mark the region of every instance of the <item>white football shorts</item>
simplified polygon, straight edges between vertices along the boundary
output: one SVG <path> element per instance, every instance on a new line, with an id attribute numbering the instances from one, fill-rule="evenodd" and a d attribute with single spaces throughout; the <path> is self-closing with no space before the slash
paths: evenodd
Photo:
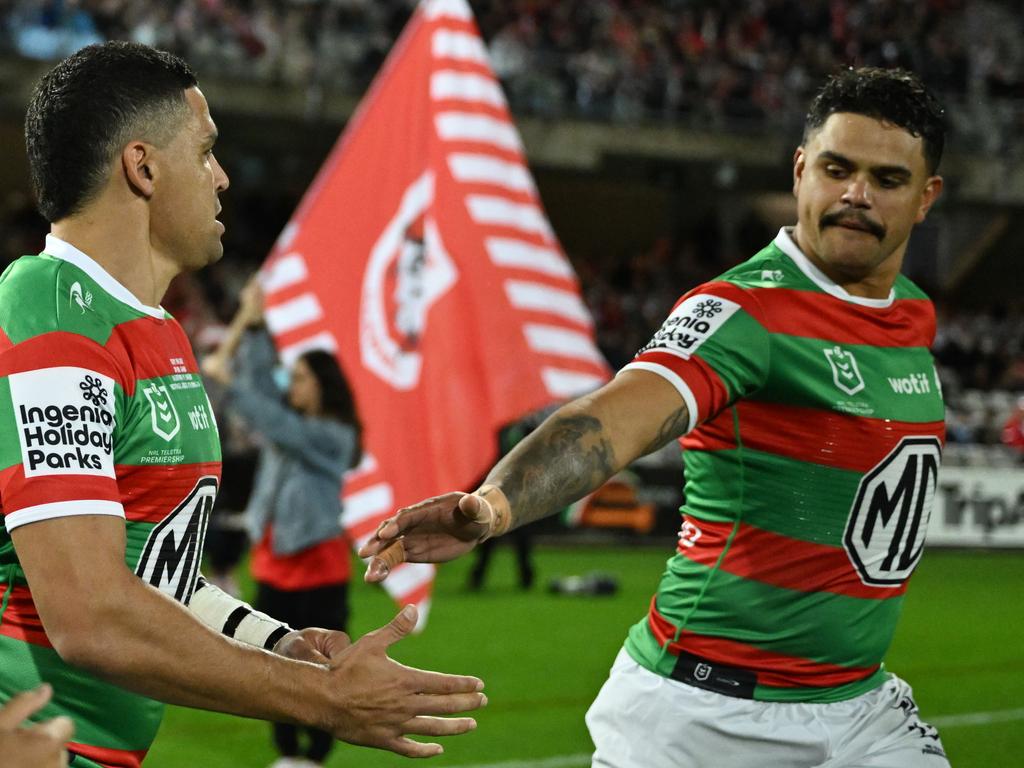
<path id="1" fill-rule="evenodd" d="M 950 768 L 936 729 L 921 720 L 909 685 L 897 677 L 856 698 L 836 703 L 776 703 L 730 697 L 657 675 L 638 665 L 623 648 L 617 657 L 608 678 L 586 716 L 586 722 L 596 747 L 592 768 Z"/>

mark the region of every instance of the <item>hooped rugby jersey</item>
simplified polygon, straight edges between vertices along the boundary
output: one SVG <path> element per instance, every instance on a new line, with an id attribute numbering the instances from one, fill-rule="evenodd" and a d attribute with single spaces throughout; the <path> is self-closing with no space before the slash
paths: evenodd
<path id="1" fill-rule="evenodd" d="M 221 454 L 216 424 L 187 337 L 179 324 L 162 309 L 146 307 L 95 262 L 69 244 L 50 235 L 43 254 L 17 259 L 0 278 L 0 511 L 4 525 L 0 537 L 0 702 L 43 681 L 53 684 L 53 700 L 37 717 L 70 716 L 75 722 L 72 766 L 139 766 L 156 733 L 164 705 L 109 684 L 82 669 L 66 664 L 53 649 L 39 618 L 9 533 L 19 526 L 70 515 L 110 515 L 125 519 L 127 565 L 143 580 L 185 604 L 195 588 L 207 524 L 220 480 Z"/>
<path id="2" fill-rule="evenodd" d="M 945 434 L 943 401 L 930 348 L 936 329 L 932 302 L 910 281 L 901 275 L 887 300 L 853 297 L 813 266 L 785 229 L 757 256 L 683 296 L 651 341 L 623 370 L 649 370 L 675 385 L 691 413 L 691 431 L 681 439 L 685 471 L 685 496 L 677 552 L 669 559 L 647 617 L 631 628 L 625 648 L 638 663 L 654 672 L 700 686 L 769 701 L 834 701 L 854 697 L 879 685 L 888 676 L 881 662 L 892 640 L 908 580 L 922 554 Z"/>

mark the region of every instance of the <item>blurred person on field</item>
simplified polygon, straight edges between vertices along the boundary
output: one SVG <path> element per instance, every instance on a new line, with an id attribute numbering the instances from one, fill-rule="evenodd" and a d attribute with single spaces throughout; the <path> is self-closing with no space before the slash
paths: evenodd
<path id="1" fill-rule="evenodd" d="M 283 402 L 274 375 L 277 358 L 272 342 L 263 328 L 262 291 L 254 278 L 242 290 L 240 306 L 217 350 L 202 361 L 202 372 L 226 388 L 221 403 L 262 439 L 263 443 L 246 512 L 250 538 L 255 544 L 249 565 L 259 588 L 255 607 L 296 627 L 316 626 L 344 632 L 348 617 L 349 545 L 340 524 L 342 476 L 361 459 L 361 427 L 352 393 L 334 355 L 322 350 L 307 351 L 296 360 L 289 373 L 287 402 Z M 273 768 L 297 768 L 322 765 L 334 742 L 330 734 L 314 728 L 302 729 L 292 724 L 276 723 L 273 727 L 274 742 L 281 756 Z M 309 743 L 299 744 L 304 734 Z"/>
<path id="2" fill-rule="evenodd" d="M 198 562 L 221 476 L 221 441 L 194 355 L 182 327 L 160 304 L 173 277 L 217 262 L 223 256 L 220 196 L 230 183 L 213 150 L 219 132 L 192 69 L 178 57 L 135 43 L 112 42 L 84 48 L 53 67 L 35 87 L 25 118 L 26 149 L 39 210 L 51 225 L 42 253 L 19 257 L 0 278 L 0 704 L 46 680 L 54 690 L 46 715 L 70 716 L 78 735 L 68 746 L 72 768 L 141 765 L 160 726 L 165 702 L 323 729 L 340 739 L 416 757 L 439 754 L 441 745 L 414 742 L 406 734 L 442 735 L 466 732 L 476 725 L 472 719 L 434 717 L 483 705 L 480 680 L 411 669 L 388 658 L 386 649 L 415 627 L 416 609 L 409 605 L 388 625 L 352 643 L 344 632 L 322 628 L 294 629 L 205 582 Z"/>
<path id="3" fill-rule="evenodd" d="M 1003 425 L 1001 433 L 1001 442 L 1017 451 L 1019 456 L 1024 457 L 1024 397 L 1019 397 L 1013 410 Z"/>
<path id="4" fill-rule="evenodd" d="M 921 718 L 909 685 L 884 667 L 910 577 L 922 553 L 944 439 L 944 406 L 930 347 L 935 335 L 935 310 L 926 295 L 900 272 L 909 237 L 939 196 L 944 182 L 937 172 L 945 137 L 944 110 L 914 74 L 867 67 L 844 70 L 829 78 L 811 103 L 792 168 L 798 219 L 752 258 L 682 295 L 661 328 L 609 384 L 559 409 L 499 462 L 474 494 L 448 493 L 406 508 L 384 522 L 359 554 L 372 557 L 366 579 L 380 582 L 395 563 L 448 561 L 492 538 L 550 514 L 596 489 L 639 457 L 681 438 L 687 485 L 677 545 L 646 614 L 632 629 L 585 721 L 596 746 L 592 765 L 602 768 L 949 768 L 937 731 Z"/>

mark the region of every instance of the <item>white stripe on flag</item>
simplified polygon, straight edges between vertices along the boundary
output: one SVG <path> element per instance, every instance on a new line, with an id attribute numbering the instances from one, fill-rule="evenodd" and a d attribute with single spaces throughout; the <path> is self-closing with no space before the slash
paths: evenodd
<path id="1" fill-rule="evenodd" d="M 320 349 L 332 352 L 336 352 L 338 348 L 337 341 L 331 332 L 323 331 L 279 350 L 282 363 L 289 368 L 305 352 L 316 349 Z"/>
<path id="2" fill-rule="evenodd" d="M 447 111 L 437 114 L 435 118 L 435 127 L 440 138 L 445 141 L 464 141 L 486 143 L 508 150 L 518 151 L 522 149 L 518 133 L 513 125 L 507 121 L 480 114 Z"/>
<path id="3" fill-rule="evenodd" d="M 575 275 L 567 259 L 559 251 L 512 238 L 491 237 L 486 239 L 486 247 L 492 262 L 498 266 L 535 271 L 554 276 L 573 279 Z"/>
<path id="4" fill-rule="evenodd" d="M 360 463 L 346 472 L 344 478 L 346 485 L 358 480 L 364 477 L 370 473 L 377 470 L 379 466 L 375 458 L 371 453 L 364 451 Z"/>
<path id="5" fill-rule="evenodd" d="M 508 279 L 505 283 L 506 294 L 514 307 L 521 309 L 539 311 L 557 315 L 589 327 L 593 325 L 590 315 L 580 298 L 576 293 L 551 287 L 543 284 Z"/>
<path id="6" fill-rule="evenodd" d="M 527 232 L 539 234 L 548 239 L 553 239 L 553 233 L 544 213 L 537 205 L 530 203 L 517 203 L 506 198 L 484 195 L 468 195 L 465 200 L 472 219 L 481 224 L 510 227 Z"/>
<path id="7" fill-rule="evenodd" d="M 449 70 L 441 70 L 433 73 L 431 77 L 430 88 L 431 99 L 435 101 L 452 100 L 481 103 L 500 108 L 506 107 L 504 95 L 500 87 L 493 77 L 475 73 L 467 73 Z"/>
<path id="8" fill-rule="evenodd" d="M 272 293 L 305 280 L 308 276 L 308 271 L 303 257 L 297 252 L 291 252 L 275 260 L 273 264 L 262 276 L 260 282 L 265 293 Z"/>
<path id="9" fill-rule="evenodd" d="M 536 324 L 525 324 L 524 331 L 528 344 L 534 351 L 604 364 L 604 360 L 588 334 L 560 327 Z"/>
<path id="10" fill-rule="evenodd" d="M 488 63 L 486 50 L 481 39 L 475 35 L 450 29 L 440 28 L 435 31 L 432 37 L 432 53 L 435 59 L 450 59 L 474 62 L 484 64 Z"/>
<path id="11" fill-rule="evenodd" d="M 448 164 L 454 178 L 461 182 L 491 184 L 522 192 L 534 192 L 534 185 L 528 169 L 518 162 L 509 162 L 490 155 L 466 153 L 453 153 L 448 156 Z"/>
<path id="12" fill-rule="evenodd" d="M 601 377 L 574 371 L 545 367 L 542 371 L 542 378 L 549 393 L 553 396 L 561 398 L 572 398 L 594 390 L 601 386 L 606 381 Z"/>
<path id="13" fill-rule="evenodd" d="M 343 498 L 342 522 L 346 528 L 350 528 L 371 517 L 379 515 L 383 517 L 392 510 L 394 501 L 393 496 L 393 490 L 390 484 L 385 481 L 368 487 Z"/>
<path id="14" fill-rule="evenodd" d="M 319 319 L 324 315 L 319 302 L 314 293 L 305 293 L 295 298 L 268 308 L 264 311 L 266 322 L 273 335 L 279 335 Z"/>
<path id="15" fill-rule="evenodd" d="M 472 13 L 469 6 L 465 0 L 429 0 L 425 3 L 424 10 L 427 19 L 433 19 L 446 17 L 464 20 L 468 20 L 472 19 Z"/>

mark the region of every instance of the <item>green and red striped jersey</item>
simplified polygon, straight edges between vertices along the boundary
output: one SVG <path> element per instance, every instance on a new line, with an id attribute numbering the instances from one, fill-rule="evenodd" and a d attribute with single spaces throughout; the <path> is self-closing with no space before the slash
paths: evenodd
<path id="1" fill-rule="evenodd" d="M 221 455 L 216 424 L 187 338 L 180 325 L 164 310 L 143 305 L 96 262 L 66 242 L 49 235 L 44 253 L 16 260 L 0 277 L 0 506 L 4 527 L 0 534 L 0 701 L 46 680 L 54 686 L 54 699 L 38 716 L 68 715 L 75 721 L 74 766 L 139 766 L 155 735 L 163 713 L 163 705 L 104 682 L 84 670 L 65 663 L 54 650 L 41 623 L 9 533 L 16 527 L 71 515 L 109 515 L 123 518 L 126 530 L 126 563 L 141 579 L 186 604 L 196 586 L 206 528 L 220 478 Z"/>
<path id="2" fill-rule="evenodd" d="M 690 431 L 682 439 L 685 476 L 683 519 L 676 553 L 669 559 L 647 617 L 631 629 L 625 646 L 634 659 L 649 670 L 699 685 L 720 665 L 743 673 L 718 676 L 759 700 L 825 702 L 851 698 L 875 687 L 887 678 L 882 662 L 893 636 L 908 580 L 920 558 L 935 490 L 944 432 L 944 407 L 930 347 L 936 329 L 932 303 L 911 281 L 900 275 L 888 299 L 855 298 L 830 280 L 807 259 L 784 228 L 772 243 L 750 260 L 684 295 L 653 339 L 623 370 L 647 370 L 662 376 L 676 387 L 691 413 Z"/>

